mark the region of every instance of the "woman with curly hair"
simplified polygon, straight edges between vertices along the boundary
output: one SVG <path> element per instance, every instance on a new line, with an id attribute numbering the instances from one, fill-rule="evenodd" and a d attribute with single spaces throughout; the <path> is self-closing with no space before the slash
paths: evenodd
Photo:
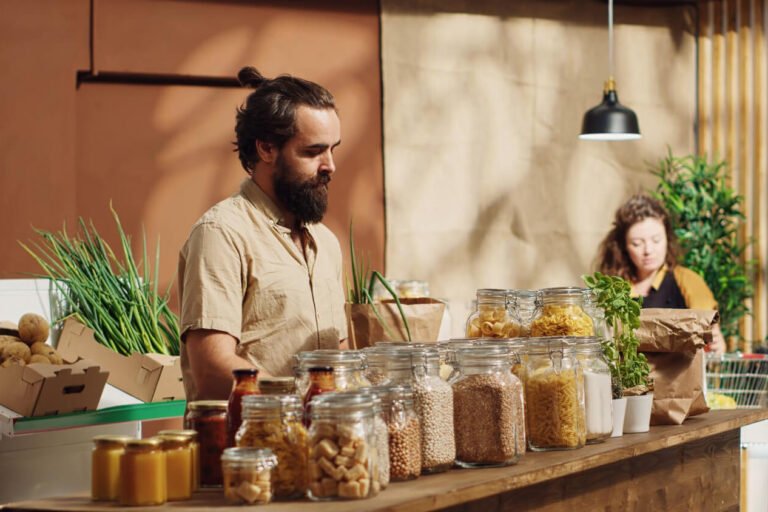
<path id="1" fill-rule="evenodd" d="M 612 229 L 601 242 L 598 257 L 598 270 L 604 274 L 620 276 L 631 282 L 634 296 L 643 297 L 643 308 L 708 309 L 717 309 L 717 302 L 703 278 L 693 271 L 677 264 L 676 258 L 677 250 L 676 238 L 672 229 L 668 213 L 658 201 L 646 195 L 634 195 L 616 211 Z M 713 341 L 710 345 L 710 350 L 719 353 L 725 352 L 725 341 L 717 324 L 713 330 Z"/>

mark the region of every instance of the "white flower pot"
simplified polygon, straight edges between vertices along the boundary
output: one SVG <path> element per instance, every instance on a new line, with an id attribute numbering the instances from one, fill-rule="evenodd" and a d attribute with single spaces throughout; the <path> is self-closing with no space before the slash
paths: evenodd
<path id="1" fill-rule="evenodd" d="M 623 435 L 624 422 L 627 403 L 627 397 L 623 397 L 621 398 L 612 400 L 613 431 L 612 432 L 611 437 L 619 437 Z"/>
<path id="2" fill-rule="evenodd" d="M 624 420 L 624 433 L 640 433 L 649 431 L 650 425 L 650 420 L 653 401 L 653 393 L 649 393 L 645 395 L 627 397 L 627 403 L 626 412 Z"/>

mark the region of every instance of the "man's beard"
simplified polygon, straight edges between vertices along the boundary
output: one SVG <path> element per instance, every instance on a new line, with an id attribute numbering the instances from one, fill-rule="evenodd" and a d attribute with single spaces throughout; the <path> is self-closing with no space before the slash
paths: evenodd
<path id="1" fill-rule="evenodd" d="M 281 204 L 295 217 L 298 224 L 313 224 L 321 221 L 327 209 L 328 197 L 328 191 L 327 184 L 331 181 L 330 173 L 321 173 L 310 179 L 302 181 L 297 172 L 285 162 L 281 154 L 276 161 L 277 169 L 273 179 L 274 189 L 277 197 Z"/>

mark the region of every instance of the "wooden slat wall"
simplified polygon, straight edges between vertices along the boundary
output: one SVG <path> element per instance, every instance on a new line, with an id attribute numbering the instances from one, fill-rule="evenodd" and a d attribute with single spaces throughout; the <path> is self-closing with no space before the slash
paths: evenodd
<path id="1" fill-rule="evenodd" d="M 768 332 L 768 288 L 765 281 L 768 270 L 768 172 L 766 161 L 768 122 L 766 107 L 768 100 L 768 60 L 765 32 L 768 24 L 768 0 L 704 0 L 700 2 L 699 106 L 699 152 L 728 162 L 730 183 L 745 199 L 743 210 L 747 218 L 739 233 L 743 240 L 755 240 L 745 258 L 757 261 L 755 277 L 755 295 L 751 305 L 754 316 L 745 318 L 742 323 L 742 333 L 747 341 L 743 349 L 750 350 L 753 341 L 765 339 Z"/>

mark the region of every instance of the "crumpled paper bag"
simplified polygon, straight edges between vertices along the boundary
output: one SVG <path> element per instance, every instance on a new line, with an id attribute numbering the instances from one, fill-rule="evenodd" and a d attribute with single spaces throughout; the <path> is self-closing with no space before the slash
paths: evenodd
<path id="1" fill-rule="evenodd" d="M 358 304 L 346 303 L 345 308 L 348 324 L 349 347 L 355 349 L 361 349 L 373 345 L 378 341 L 407 341 L 408 337 L 397 306 L 392 299 L 376 303 L 376 308 L 394 337 L 389 336 L 374 312 L 371 304 Z M 427 342 L 436 341 L 445 309 L 445 303 L 437 299 L 422 297 L 420 298 L 398 298 L 401 304 L 408 322 L 412 341 L 419 342 Z"/>

